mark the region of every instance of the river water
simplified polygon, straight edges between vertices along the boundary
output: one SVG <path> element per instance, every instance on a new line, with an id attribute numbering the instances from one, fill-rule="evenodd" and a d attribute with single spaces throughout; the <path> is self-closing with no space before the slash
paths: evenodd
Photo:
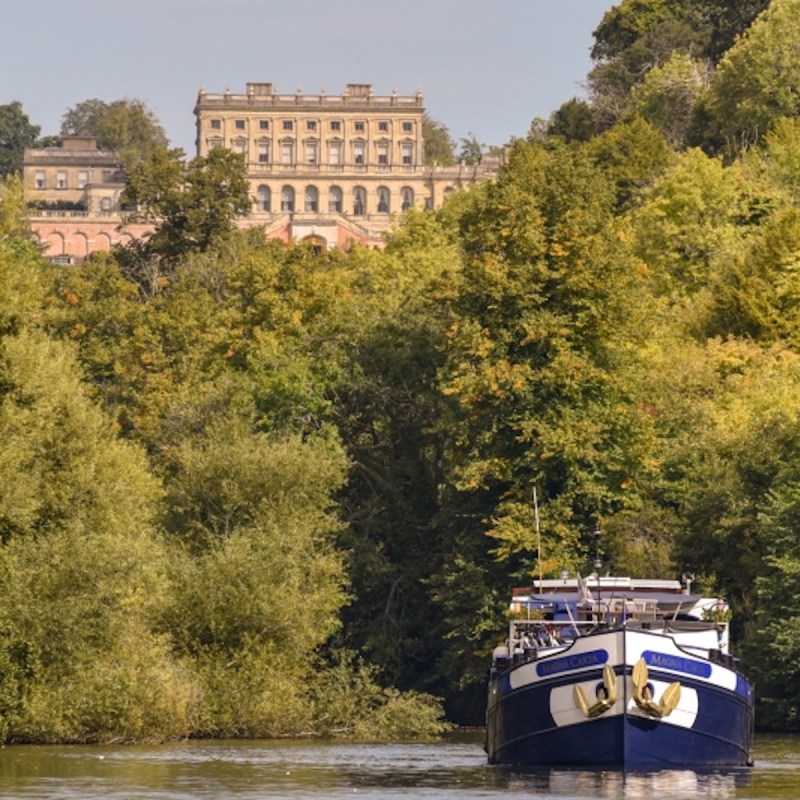
<path id="1" fill-rule="evenodd" d="M 452 736 L 432 744 L 364 744 L 296 741 L 190 742 L 148 746 L 17 746 L 0 749 L 0 798 L 33 798 L 52 800 L 257 800 L 261 798 L 353 798 L 357 800 L 391 800 L 395 798 L 419 798 L 429 800 L 471 800 L 475 798 L 559 798 L 563 800 L 640 800 L 687 800 L 696 798 L 765 800 L 769 798 L 800 798 L 800 737 L 764 736 L 756 738 L 755 768 L 701 773 L 689 770 L 634 774 L 616 772 L 559 769 L 526 771 L 487 765 L 478 734 Z"/>

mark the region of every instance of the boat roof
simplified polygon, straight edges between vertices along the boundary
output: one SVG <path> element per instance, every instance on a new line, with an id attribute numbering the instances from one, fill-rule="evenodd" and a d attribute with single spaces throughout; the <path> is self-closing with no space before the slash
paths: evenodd
<path id="1" fill-rule="evenodd" d="M 643 593 L 652 592 L 675 594 L 683 594 L 683 588 L 679 580 L 669 579 L 647 579 L 613 576 L 602 576 L 590 575 L 580 580 L 586 588 L 593 591 L 600 590 L 601 592 L 634 591 Z M 532 587 L 521 587 L 513 589 L 512 596 L 533 594 L 570 593 L 579 591 L 579 577 L 568 578 L 536 580 Z"/>
<path id="2" fill-rule="evenodd" d="M 551 579 L 538 581 L 531 587 L 518 587 L 512 591 L 512 603 L 530 603 L 538 605 L 558 603 L 570 603 L 581 602 L 589 594 L 596 600 L 598 595 L 605 599 L 645 600 L 654 602 L 663 609 L 685 607 L 690 607 L 707 599 L 701 595 L 687 594 L 679 581 L 667 579 L 642 579 L 626 577 L 600 576 L 591 575 L 584 579 L 574 578 Z"/>
<path id="3" fill-rule="evenodd" d="M 661 609 L 682 607 L 691 607 L 706 599 L 700 595 L 665 592 L 640 592 L 634 591 L 601 592 L 601 596 L 605 601 L 613 598 L 629 600 L 645 600 L 656 603 Z M 527 594 L 515 596 L 514 602 L 523 604 L 529 603 L 537 605 L 562 604 L 581 602 L 581 598 L 574 592 L 554 592 L 545 594 Z"/>

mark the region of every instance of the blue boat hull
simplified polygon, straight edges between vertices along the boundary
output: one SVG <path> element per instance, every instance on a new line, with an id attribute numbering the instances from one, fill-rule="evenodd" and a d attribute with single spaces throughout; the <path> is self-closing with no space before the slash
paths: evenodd
<path id="1" fill-rule="evenodd" d="M 628 632 L 621 630 L 578 639 L 573 647 L 553 656 L 517 666 L 490 680 L 486 748 L 491 764 L 608 766 L 647 770 L 687 767 L 746 766 L 752 763 L 753 694 L 751 685 L 734 669 L 705 661 L 676 647 L 670 637 Z M 665 688 L 677 682 L 680 686 L 680 701 L 662 717 L 649 715 L 634 702 L 633 670 L 639 659 L 648 666 L 648 684 L 656 697 L 664 694 Z M 605 664 L 612 669 L 617 697 L 613 705 L 591 718 L 575 699 L 576 686 L 591 701 L 602 694 Z"/>

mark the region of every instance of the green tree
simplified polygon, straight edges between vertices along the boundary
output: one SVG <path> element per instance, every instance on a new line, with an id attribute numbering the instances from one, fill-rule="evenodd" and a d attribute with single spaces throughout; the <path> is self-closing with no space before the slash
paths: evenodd
<path id="1" fill-rule="evenodd" d="M 455 145 L 446 126 L 424 114 L 422 121 L 422 130 L 424 145 L 424 163 L 428 166 L 436 165 L 445 166 L 450 166 L 455 163 L 454 154 Z"/>
<path id="2" fill-rule="evenodd" d="M 7 178 L 0 188 L 0 336 L 18 332 L 23 328 L 40 320 L 42 316 L 42 303 L 48 289 L 46 269 L 32 240 L 29 226 L 25 214 L 24 193 L 21 179 L 17 176 Z"/>
<path id="3" fill-rule="evenodd" d="M 755 634 L 754 622 L 757 606 L 756 579 L 766 572 L 764 559 L 774 546 L 762 516 L 787 470 L 796 470 L 799 364 L 796 354 L 779 344 L 769 349 L 748 342 L 712 340 L 696 347 L 684 345 L 679 352 L 672 353 L 664 375 L 657 412 L 670 422 L 666 469 L 672 472 L 684 526 L 679 531 L 676 559 L 684 568 L 704 576 L 707 588 L 727 596 L 734 610 L 735 633 L 739 639 Z"/>
<path id="4" fill-rule="evenodd" d="M 349 524 L 339 538 L 349 558 L 354 598 L 342 613 L 345 645 L 382 667 L 382 681 L 403 689 L 441 690 L 443 685 L 433 663 L 442 651 L 441 620 L 427 580 L 440 561 L 446 544 L 437 536 L 432 524 L 438 508 L 442 438 L 433 422 L 441 415 L 441 399 L 437 386 L 437 370 L 442 363 L 446 318 L 442 311 L 459 280 L 460 260 L 456 238 L 434 213 L 417 211 L 405 216 L 403 223 L 389 238 L 384 252 L 361 267 L 369 277 L 369 296 L 354 297 L 355 308 L 371 310 L 345 314 L 347 349 L 331 395 L 337 399 L 331 411 L 352 465 L 349 481 L 341 496 L 342 510 Z"/>
<path id="5" fill-rule="evenodd" d="M 760 511 L 759 521 L 764 530 L 766 544 L 763 565 L 756 580 L 758 611 L 756 617 L 757 631 L 751 638 L 745 654 L 750 677 L 755 680 L 759 727 L 768 730 L 797 731 L 800 727 L 800 687 L 796 665 L 799 657 L 800 610 L 796 600 L 800 592 L 800 557 L 796 534 L 800 508 L 800 486 L 798 482 L 798 466 L 795 459 L 790 459 L 778 472 L 769 494 Z"/>
<path id="6" fill-rule="evenodd" d="M 32 124 L 19 101 L 13 101 L 8 104 L 0 105 L 0 179 L 12 174 L 21 173 L 22 169 L 23 156 L 25 148 L 34 146 L 40 134 L 40 127 Z"/>
<path id="7" fill-rule="evenodd" d="M 694 3 L 683 0 L 623 0 L 605 14 L 594 33 L 595 39 L 592 54 L 595 65 L 588 78 L 593 107 L 605 126 L 611 125 L 631 110 L 630 92 L 639 87 L 653 69 L 667 69 L 667 73 L 651 78 L 643 92 L 654 113 L 664 105 L 678 106 L 680 126 L 685 126 L 687 102 L 695 90 L 676 73 L 675 66 L 667 67 L 668 62 L 677 57 L 690 59 L 700 66 L 700 75 L 709 71 L 705 64 L 713 67 L 769 4 L 769 0 L 745 0 L 735 3 L 718 0 L 700 0 Z M 657 99 L 657 83 L 667 92 L 667 98 Z M 695 119 L 702 129 L 706 123 Z M 695 130 L 692 141 L 697 143 Z M 641 93 L 635 105 L 641 103 Z"/>
<path id="8" fill-rule="evenodd" d="M 61 135 L 90 136 L 96 138 L 99 148 L 118 152 L 124 164 L 129 167 L 149 157 L 157 151 L 168 149 L 169 143 L 165 131 L 155 115 L 142 100 L 134 99 L 124 99 L 108 102 L 96 98 L 83 101 L 68 109 L 62 118 Z"/>
<path id="9" fill-rule="evenodd" d="M 117 439 L 112 423 L 87 397 L 69 347 L 26 329 L 1 339 L 0 424 L 4 445 L 0 466 L 3 487 L 0 491 L 0 620 L 4 621 L 0 638 L 0 661 L 9 666 L 17 696 L 4 710 L 3 726 L 8 739 L 35 741 L 89 741 L 185 735 L 190 729 L 191 685 L 171 658 L 168 645 L 154 630 L 166 590 L 166 562 L 153 525 L 161 497 L 159 483 L 150 474 L 142 451 Z"/>
<path id="10" fill-rule="evenodd" d="M 721 61 L 711 84 L 706 105 L 710 128 L 707 132 L 706 142 L 724 149 L 730 156 L 744 151 L 762 139 L 779 117 L 800 115 L 800 101 L 795 90 L 800 76 L 800 56 L 792 44 L 800 34 L 800 2 L 796 0 L 773 0 L 768 9 L 752 25 L 744 36 L 729 50 Z"/>
<path id="11" fill-rule="evenodd" d="M 641 300 L 638 269 L 613 218 L 614 188 L 582 148 L 516 143 L 508 167 L 460 219 L 465 254 L 464 279 L 454 300 L 445 363 L 440 371 L 441 390 L 449 402 L 438 424 L 448 431 L 443 452 L 445 470 L 440 530 L 448 545 L 441 570 L 431 578 L 444 613 L 446 637 L 451 640 L 444 657 L 449 679 L 479 687 L 487 653 L 492 649 L 510 584 L 528 581 L 538 562 L 530 492 L 536 484 L 542 504 L 543 548 L 539 555 L 546 575 L 582 565 L 586 536 L 599 518 L 634 503 L 649 479 L 644 460 L 647 420 L 629 399 L 627 352 Z M 458 653 L 469 660 L 470 668 L 456 676 Z"/>
<path id="12" fill-rule="evenodd" d="M 747 246 L 724 263 L 714 277 L 706 330 L 709 335 L 746 337 L 767 344 L 782 342 L 796 349 L 800 348 L 800 317 L 798 313 L 798 299 L 800 295 L 800 209 L 791 207 L 775 213 L 759 229 Z"/>
<path id="13" fill-rule="evenodd" d="M 624 0 L 606 13 L 595 31 L 595 44 L 592 50 L 592 58 L 597 63 L 588 76 L 591 103 L 603 127 L 609 127 L 630 111 L 630 93 L 645 77 L 651 69 L 666 64 L 675 52 L 690 53 L 698 39 L 698 30 L 676 13 L 671 0 Z"/>
<path id="14" fill-rule="evenodd" d="M 782 197 L 773 199 L 772 205 L 786 203 L 800 207 L 800 118 L 784 117 L 777 120 L 765 137 L 761 147 L 751 149 L 744 157 L 744 161 L 749 181 L 756 185 L 762 182 Z"/>
<path id="15" fill-rule="evenodd" d="M 135 219 L 154 224 L 154 231 L 143 241 L 137 241 L 120 251 L 121 261 L 131 275 L 148 294 L 157 294 L 170 270 L 180 258 L 190 253 L 203 252 L 221 244 L 230 237 L 235 228 L 235 220 L 248 214 L 252 206 L 243 158 L 227 149 L 215 148 L 206 156 L 200 156 L 185 164 L 182 150 L 157 150 L 146 160 L 132 167 L 128 172 L 123 201 L 136 207 Z"/>
<path id="16" fill-rule="evenodd" d="M 552 115 L 547 125 L 547 135 L 561 137 L 568 142 L 582 142 L 587 141 L 599 131 L 595 113 L 591 105 L 584 100 L 573 98 L 560 106 Z"/>
<path id="17" fill-rule="evenodd" d="M 695 60 L 683 53 L 676 53 L 662 65 L 654 67 L 649 71 L 643 81 L 632 89 L 630 99 L 631 110 L 642 117 L 659 130 L 673 148 L 678 149 L 684 147 L 695 121 L 695 109 L 710 81 L 710 73 L 706 64 Z"/>
<path id="18" fill-rule="evenodd" d="M 459 153 L 458 160 L 466 165 L 473 166 L 481 163 L 482 157 L 486 146 L 480 143 L 474 134 L 470 133 L 467 138 L 461 138 L 461 148 Z"/>
<path id="19" fill-rule="evenodd" d="M 725 255 L 737 251 L 748 232 L 749 201 L 737 167 L 726 167 L 720 159 L 710 158 L 698 149 L 691 149 L 681 154 L 648 191 L 643 204 L 636 212 L 633 219 L 637 252 L 652 273 L 659 292 L 678 298 L 683 294 L 691 294 L 708 285 L 713 273 L 713 264 Z"/>
<path id="20" fill-rule="evenodd" d="M 26 240 L 30 240 L 32 236 L 26 208 L 24 186 L 21 176 L 17 174 L 8 175 L 5 180 L 0 181 L 0 240 L 7 240 L 12 239 L 18 243 Z"/>
<path id="21" fill-rule="evenodd" d="M 740 0 L 734 4 L 724 0 L 701 0 L 698 2 L 682 3 L 684 11 L 698 25 L 707 25 L 709 30 L 708 38 L 704 53 L 708 57 L 716 64 L 721 58 L 748 29 L 756 18 L 770 5 L 770 0 Z"/>
<path id="22" fill-rule="evenodd" d="M 597 165 L 616 185 L 617 208 L 627 209 L 637 205 L 642 201 L 645 190 L 652 186 L 667 168 L 672 158 L 672 152 L 666 140 L 656 128 L 638 116 L 629 121 L 622 122 L 591 140 L 586 147 L 586 152 L 591 155 Z"/>

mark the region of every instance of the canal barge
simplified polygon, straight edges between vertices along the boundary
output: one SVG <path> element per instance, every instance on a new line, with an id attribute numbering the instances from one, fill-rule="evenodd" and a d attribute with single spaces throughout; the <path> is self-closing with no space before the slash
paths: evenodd
<path id="1" fill-rule="evenodd" d="M 486 750 L 490 764 L 593 766 L 653 770 L 686 767 L 746 766 L 751 764 L 754 721 L 753 687 L 741 672 L 739 659 L 729 651 L 729 608 L 723 600 L 691 594 L 691 584 L 665 580 L 640 580 L 622 577 L 579 577 L 537 581 L 535 587 L 513 591 L 507 640 L 494 651 L 488 682 Z"/>

